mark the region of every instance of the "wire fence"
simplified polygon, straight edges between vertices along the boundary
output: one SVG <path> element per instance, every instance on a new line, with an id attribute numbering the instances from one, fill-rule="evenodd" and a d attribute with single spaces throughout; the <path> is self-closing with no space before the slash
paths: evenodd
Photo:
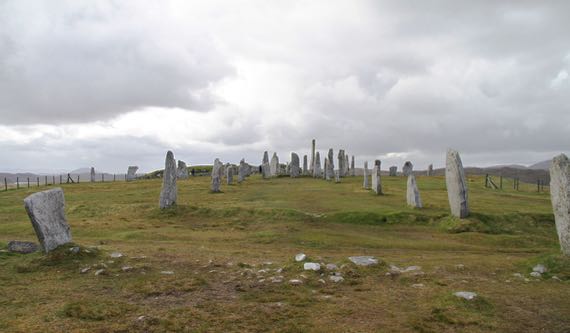
<path id="1" fill-rule="evenodd" d="M 523 182 L 520 181 L 520 178 L 516 177 L 512 178 L 500 176 L 492 176 L 486 173 L 485 178 L 485 187 L 490 189 L 497 190 L 509 190 L 525 192 L 542 192 L 549 193 L 550 190 L 546 180 L 545 179 L 537 178 L 535 183 Z"/>
<path id="2" fill-rule="evenodd" d="M 64 174 L 59 175 L 27 177 L 18 177 L 12 178 L 4 177 L 3 182 L 4 191 L 7 191 L 11 189 L 30 188 L 32 187 L 49 186 L 61 184 L 76 184 L 90 182 L 106 182 L 127 181 L 127 174 L 102 174 L 96 175 L 93 180 L 90 176 L 71 174 L 62 175 Z"/>

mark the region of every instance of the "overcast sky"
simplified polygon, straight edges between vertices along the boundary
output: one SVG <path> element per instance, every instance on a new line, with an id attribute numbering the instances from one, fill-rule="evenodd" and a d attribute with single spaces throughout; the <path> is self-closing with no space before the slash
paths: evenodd
<path id="1" fill-rule="evenodd" d="M 531 164 L 570 150 L 570 1 L 266 1 L 75 1 L 1 0 L 0 5 L 0 171 L 59 171 L 91 166 L 110 172 L 125 172 L 128 165 L 139 165 L 144 172 L 163 167 L 166 150 L 190 164 L 209 163 L 216 157 L 233 163 L 244 157 L 251 163 L 261 163 L 263 150 L 277 151 L 283 162 L 293 150 L 301 155 L 309 153 L 311 139 L 316 137 L 318 150 L 344 148 L 361 165 L 365 159 L 381 158 L 384 168 L 410 159 L 419 170 L 431 163 L 442 168 L 447 147 L 459 149 L 464 165 Z"/>

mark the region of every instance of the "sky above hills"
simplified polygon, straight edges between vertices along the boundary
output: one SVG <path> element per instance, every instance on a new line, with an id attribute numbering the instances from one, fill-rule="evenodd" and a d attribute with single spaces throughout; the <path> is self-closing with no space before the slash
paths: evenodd
<path id="1" fill-rule="evenodd" d="M 210 163 L 216 157 L 233 163 L 244 157 L 252 163 L 261 163 L 263 150 L 275 151 L 286 161 L 291 151 L 308 154 L 313 137 L 322 156 L 329 147 L 346 149 L 362 165 L 363 160 L 381 159 L 385 167 L 411 160 L 418 169 L 430 163 L 441 168 L 448 146 L 460 151 L 465 165 L 532 164 L 569 150 L 570 116 L 570 2 L 564 1 L 233 1 L 48 1 L 6 0 L 0 2 L 0 171 L 34 171 L 69 170 L 90 165 L 111 172 L 124 172 L 128 165 L 138 165 L 145 171 L 163 167 L 166 149 L 189 164 Z"/>

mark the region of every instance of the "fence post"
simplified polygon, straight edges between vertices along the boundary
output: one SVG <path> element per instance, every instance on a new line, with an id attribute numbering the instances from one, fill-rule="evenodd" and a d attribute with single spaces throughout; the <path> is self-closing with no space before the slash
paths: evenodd
<path id="1" fill-rule="evenodd" d="M 28 178 L 27 176 L 27 186 L 29 189 L 30 185 L 29 176 Z"/>
<path id="2" fill-rule="evenodd" d="M 59 184 L 62 184 L 62 176 L 60 173 L 59 178 Z"/>
<path id="3" fill-rule="evenodd" d="M 80 179 L 80 175 L 78 175 L 77 178 L 77 182 L 79 185 Z"/>
<path id="4" fill-rule="evenodd" d="M 117 181 L 116 180 L 116 177 L 115 176 L 117 175 L 113 174 L 113 182 Z"/>
<path id="5" fill-rule="evenodd" d="M 488 179 L 489 175 L 487 173 L 485 176 L 485 188 L 488 188 Z"/>
<path id="6" fill-rule="evenodd" d="M 17 177 L 17 189 L 19 189 L 19 177 Z"/>
<path id="7" fill-rule="evenodd" d="M 104 182 L 104 175 L 102 172 L 101 176 L 102 178 L 102 182 Z"/>
<path id="8" fill-rule="evenodd" d="M 55 185 L 55 177 L 56 176 L 52 175 L 52 185 Z"/>
<path id="9" fill-rule="evenodd" d="M 5 191 L 8 191 L 7 181 L 6 177 L 4 177 Z"/>
<path id="10" fill-rule="evenodd" d="M 500 188 L 502 191 L 503 187 L 503 176 L 500 176 Z"/>
<path id="11" fill-rule="evenodd" d="M 39 177 L 37 177 L 37 187 L 41 186 L 40 185 Z"/>
<path id="12" fill-rule="evenodd" d="M 540 179 L 537 179 L 537 192 L 540 192 Z"/>

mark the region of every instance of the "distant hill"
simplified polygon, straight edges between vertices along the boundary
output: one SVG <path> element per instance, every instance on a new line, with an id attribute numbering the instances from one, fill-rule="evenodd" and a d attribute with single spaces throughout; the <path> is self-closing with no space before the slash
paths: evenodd
<path id="1" fill-rule="evenodd" d="M 549 170 L 551 164 L 551 160 L 544 160 L 546 161 L 539 162 L 532 165 L 528 167 L 529 169 L 538 170 Z"/>
<path id="2" fill-rule="evenodd" d="M 529 168 L 523 165 L 515 164 L 511 164 L 509 165 L 497 165 L 484 168 L 485 169 L 499 169 L 503 168 L 520 169 L 525 169 Z"/>

